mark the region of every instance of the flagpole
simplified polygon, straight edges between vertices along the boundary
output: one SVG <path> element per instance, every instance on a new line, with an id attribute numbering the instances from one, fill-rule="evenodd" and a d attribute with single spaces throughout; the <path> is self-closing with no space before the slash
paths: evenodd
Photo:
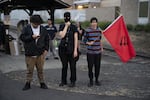
<path id="1" fill-rule="evenodd" d="M 122 18 L 122 14 L 116 18 L 107 28 L 102 32 L 104 32 L 112 26 L 121 16 Z"/>

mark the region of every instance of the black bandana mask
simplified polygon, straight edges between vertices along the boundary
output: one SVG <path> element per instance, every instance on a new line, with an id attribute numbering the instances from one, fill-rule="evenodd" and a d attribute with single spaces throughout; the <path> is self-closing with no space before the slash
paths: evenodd
<path id="1" fill-rule="evenodd" d="M 64 21 L 66 22 L 70 21 L 70 17 L 65 17 Z"/>
<path id="2" fill-rule="evenodd" d="M 70 16 L 70 12 L 66 12 L 65 14 L 64 12 L 64 21 L 66 22 L 70 21 L 71 17 Z"/>

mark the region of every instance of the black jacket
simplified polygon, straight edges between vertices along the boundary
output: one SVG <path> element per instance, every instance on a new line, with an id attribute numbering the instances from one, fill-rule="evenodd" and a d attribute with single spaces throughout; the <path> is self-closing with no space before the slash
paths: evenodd
<path id="1" fill-rule="evenodd" d="M 23 41 L 25 50 L 25 55 L 28 56 L 38 56 L 42 54 L 43 54 L 43 53 L 46 49 L 48 52 L 49 46 L 49 36 L 46 29 L 42 26 L 40 26 L 40 37 L 36 43 L 36 40 L 32 38 L 33 32 L 31 26 L 32 25 L 27 25 L 23 30 L 21 36 L 20 34 L 20 39 Z"/>
<path id="2" fill-rule="evenodd" d="M 59 45 L 59 49 L 61 49 L 61 52 L 68 53 L 69 54 L 73 54 L 74 50 L 74 35 L 77 31 L 78 34 L 77 27 L 75 25 L 71 24 L 67 30 L 67 32 L 64 38 L 62 38 L 60 44 Z M 59 28 L 59 31 L 63 31 L 63 30 L 65 26 L 65 24 L 61 24 Z M 67 42 L 66 39 L 66 38 L 68 38 Z M 67 46 L 64 45 L 68 44 L 67 45 Z"/>

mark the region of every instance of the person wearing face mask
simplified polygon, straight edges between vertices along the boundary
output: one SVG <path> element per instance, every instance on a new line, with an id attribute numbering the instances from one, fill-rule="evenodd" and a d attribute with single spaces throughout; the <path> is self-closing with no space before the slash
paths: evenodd
<path id="1" fill-rule="evenodd" d="M 102 31 L 98 26 L 98 21 L 96 17 L 92 17 L 94 18 L 91 18 L 90 23 L 91 21 L 91 26 L 85 30 L 84 38 L 83 41 L 87 46 L 87 55 L 88 71 L 88 75 L 90 80 L 88 84 L 88 88 L 89 87 L 93 86 L 93 67 L 95 67 L 95 85 L 99 86 L 101 85 L 99 81 L 100 68 L 101 60 L 101 54 L 103 50 L 102 43 L 101 44 Z"/>
<path id="2" fill-rule="evenodd" d="M 46 55 L 49 49 L 49 36 L 47 31 L 46 28 L 40 25 L 42 23 L 42 19 L 41 19 L 40 15 L 34 15 L 30 17 L 30 24 L 29 24 L 25 27 L 24 28 L 20 36 L 20 39 L 23 41 L 25 50 L 25 60 L 27 68 L 26 84 L 25 85 L 23 89 L 23 90 L 27 90 L 31 88 L 30 86 L 30 82 L 31 84 L 34 68 L 35 67 L 36 67 L 39 80 L 40 84 L 40 86 L 42 89 L 46 89 L 48 88 L 45 83 L 44 80 L 43 69 L 45 58 Z"/>
<path id="3" fill-rule="evenodd" d="M 58 85 L 61 86 L 67 85 L 67 74 L 68 64 L 69 62 L 71 74 L 70 79 L 71 83 L 70 81 L 69 87 L 73 87 L 75 86 L 76 78 L 76 61 L 78 60 L 76 60 L 78 56 L 78 47 L 77 49 L 78 43 L 78 31 L 76 26 L 72 24 L 70 20 L 71 20 L 70 12 L 65 12 L 64 15 L 64 19 L 65 23 L 60 25 L 59 30 L 59 34 L 61 38 L 61 41 L 59 45 L 59 54 L 62 65 L 61 81 L 62 82 Z"/>

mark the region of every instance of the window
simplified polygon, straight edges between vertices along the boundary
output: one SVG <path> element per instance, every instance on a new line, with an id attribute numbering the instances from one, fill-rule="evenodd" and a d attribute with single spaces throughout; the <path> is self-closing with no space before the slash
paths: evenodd
<path id="1" fill-rule="evenodd" d="M 139 17 L 148 17 L 148 1 L 143 1 L 139 3 Z"/>
<path id="2" fill-rule="evenodd" d="M 150 8 L 149 10 L 150 3 L 149 5 L 150 1 L 150 0 L 139 0 L 139 8 L 138 6 L 139 10 L 138 20 L 138 24 L 147 24 L 149 21 L 149 16 L 150 18 L 149 13 Z"/>

